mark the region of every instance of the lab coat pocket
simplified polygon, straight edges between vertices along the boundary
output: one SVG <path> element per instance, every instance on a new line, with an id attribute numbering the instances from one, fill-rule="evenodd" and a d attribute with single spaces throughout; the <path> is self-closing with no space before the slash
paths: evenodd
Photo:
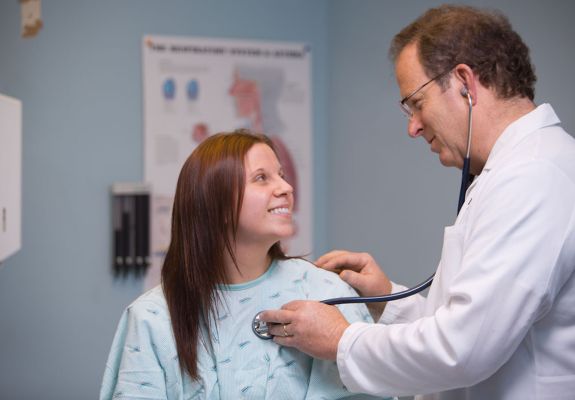
<path id="1" fill-rule="evenodd" d="M 464 225 L 460 224 L 449 226 L 444 228 L 444 237 L 441 257 L 433 283 L 428 296 L 428 307 L 433 307 L 427 312 L 434 312 L 436 308 L 446 300 L 447 292 L 446 288 L 450 285 L 451 281 L 460 269 L 463 252 L 463 247 Z"/>

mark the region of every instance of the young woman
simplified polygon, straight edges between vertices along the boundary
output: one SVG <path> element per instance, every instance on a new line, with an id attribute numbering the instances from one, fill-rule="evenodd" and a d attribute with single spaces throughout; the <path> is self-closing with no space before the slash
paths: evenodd
<path id="1" fill-rule="evenodd" d="M 354 291 L 335 275 L 298 258 L 287 258 L 279 243 L 294 234 L 292 217 L 293 188 L 286 182 L 272 143 L 267 137 L 242 130 L 227 134 L 218 134 L 205 139 L 194 151 L 183 166 L 178 180 L 173 209 L 171 241 L 162 270 L 162 284 L 141 296 L 125 310 L 118 327 L 106 367 L 99 399 L 126 398 L 166 399 L 309 399 L 368 398 L 348 393 L 341 382 L 334 362 L 315 360 L 302 353 L 256 337 L 251 328 L 252 317 L 262 309 L 279 308 L 284 303 L 297 299 L 317 299 L 355 295 Z M 349 321 L 371 321 L 365 305 L 349 305 L 340 307 Z"/>

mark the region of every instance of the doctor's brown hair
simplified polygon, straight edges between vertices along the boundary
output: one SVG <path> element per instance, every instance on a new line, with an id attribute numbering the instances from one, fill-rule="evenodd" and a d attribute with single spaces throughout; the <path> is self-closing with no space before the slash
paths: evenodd
<path id="1" fill-rule="evenodd" d="M 445 5 L 429 10 L 422 15 L 396 35 L 392 41 L 389 52 L 390 59 L 395 63 L 402 50 L 408 45 L 413 43 L 417 44 L 419 60 L 429 78 L 449 70 L 459 64 L 466 64 L 472 68 L 483 86 L 494 89 L 498 96 L 503 99 L 509 99 L 515 97 L 524 97 L 534 100 L 536 77 L 530 59 L 528 48 L 521 38 L 513 29 L 507 17 L 496 11 L 482 10 L 468 6 Z M 449 74 L 437 80 L 444 90 L 448 87 Z"/>
<path id="2" fill-rule="evenodd" d="M 225 254 L 229 253 L 236 264 L 233 248 L 245 186 L 244 161 L 246 154 L 254 144 L 261 143 L 268 145 L 275 152 L 273 144 L 267 136 L 254 134 L 247 130 L 238 130 L 231 133 L 220 133 L 207 138 L 193 151 L 183 166 L 178 179 L 172 214 L 171 240 L 162 269 L 162 285 L 168 306 L 181 369 L 188 372 L 192 379 L 198 379 L 199 375 L 197 366 L 198 346 L 200 342 L 211 350 L 211 332 L 210 323 L 216 315 L 217 306 L 221 304 L 216 288 L 220 284 L 226 284 Z M 286 259 L 278 241 L 270 249 L 268 253 L 272 259 Z"/>

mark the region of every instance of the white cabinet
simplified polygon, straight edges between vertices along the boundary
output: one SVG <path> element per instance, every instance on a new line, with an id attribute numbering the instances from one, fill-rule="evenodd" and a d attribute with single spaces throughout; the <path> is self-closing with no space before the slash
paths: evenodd
<path id="1" fill-rule="evenodd" d="M 19 250 L 21 246 L 21 198 L 22 154 L 22 105 L 19 100 L 0 94 L 0 262 Z"/>

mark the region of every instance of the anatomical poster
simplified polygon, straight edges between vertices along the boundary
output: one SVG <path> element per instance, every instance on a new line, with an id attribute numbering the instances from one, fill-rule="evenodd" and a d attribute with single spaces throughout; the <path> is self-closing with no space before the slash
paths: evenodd
<path id="1" fill-rule="evenodd" d="M 178 174 L 187 157 L 202 140 L 215 133 L 243 128 L 268 135 L 273 140 L 288 181 L 294 188 L 295 204 L 293 216 L 297 234 L 282 244 L 289 255 L 302 255 L 312 252 L 312 184 L 311 89 L 310 83 L 311 49 L 305 44 L 251 40 L 239 40 L 189 37 L 145 36 L 142 42 L 143 63 L 144 135 L 144 180 L 152 186 L 151 226 L 151 246 L 152 264 L 148 271 L 144 288 L 149 288 L 159 283 L 160 269 L 170 238 L 171 210 Z"/>

